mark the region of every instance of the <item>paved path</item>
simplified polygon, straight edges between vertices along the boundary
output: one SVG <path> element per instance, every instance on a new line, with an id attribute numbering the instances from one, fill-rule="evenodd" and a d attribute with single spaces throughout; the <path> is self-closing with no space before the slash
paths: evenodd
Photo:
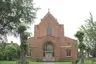
<path id="1" fill-rule="evenodd" d="M 44 64 L 56 64 L 53 62 L 44 62 Z"/>

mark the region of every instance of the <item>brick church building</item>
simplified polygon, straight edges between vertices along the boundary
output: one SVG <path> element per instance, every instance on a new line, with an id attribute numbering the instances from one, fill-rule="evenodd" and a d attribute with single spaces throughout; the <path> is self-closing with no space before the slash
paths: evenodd
<path id="1" fill-rule="evenodd" d="M 26 57 L 28 58 L 27 59 L 33 60 L 37 61 L 35 60 L 48 61 L 68 61 L 75 60 L 77 57 L 77 49 L 75 48 L 76 40 L 72 39 L 68 37 L 64 36 L 64 26 L 63 24 L 59 24 L 57 21 L 49 11 L 48 12 L 41 21 L 38 25 L 35 25 L 34 30 L 34 37 L 32 37 L 28 39 L 28 43 L 30 47 L 30 51 L 31 55 Z"/>

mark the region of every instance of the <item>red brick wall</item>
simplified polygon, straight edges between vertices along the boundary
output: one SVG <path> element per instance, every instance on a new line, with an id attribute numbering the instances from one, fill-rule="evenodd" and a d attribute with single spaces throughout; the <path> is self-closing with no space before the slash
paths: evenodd
<path id="1" fill-rule="evenodd" d="M 48 42 L 49 41 L 53 44 L 54 48 L 54 55 L 55 61 L 62 61 L 69 60 L 73 60 L 77 58 L 77 51 L 75 47 L 74 47 L 76 43 L 76 40 L 69 38 L 64 36 L 64 29 L 63 25 L 59 24 L 55 18 L 49 13 L 51 12 L 48 12 L 46 16 L 45 14 L 45 16 L 38 25 L 35 25 L 34 32 L 34 37 L 33 37 L 29 39 L 28 40 L 28 44 L 31 44 L 32 48 L 31 46 L 32 52 L 31 50 L 32 55 L 31 53 L 32 57 L 31 60 L 36 60 L 36 58 L 38 58 L 42 60 L 43 60 L 43 48 L 44 44 Z M 46 26 L 49 25 L 52 27 L 52 35 L 50 36 L 46 36 Z M 67 52 L 64 50 L 69 49 L 70 49 L 72 54 L 71 55 L 70 57 L 66 57 L 65 53 Z M 63 46 L 68 46 L 69 43 L 69 46 L 72 46 L 70 47 L 65 47 Z M 50 19 L 47 18 L 50 16 Z"/>

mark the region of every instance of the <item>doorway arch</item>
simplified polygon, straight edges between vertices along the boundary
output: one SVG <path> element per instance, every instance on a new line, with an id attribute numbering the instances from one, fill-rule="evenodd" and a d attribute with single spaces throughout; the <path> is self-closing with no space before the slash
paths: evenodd
<path id="1" fill-rule="evenodd" d="M 45 59 L 45 61 L 52 61 L 54 57 L 54 48 L 52 43 L 50 42 L 48 42 L 44 44 L 43 49 L 43 56 Z"/>

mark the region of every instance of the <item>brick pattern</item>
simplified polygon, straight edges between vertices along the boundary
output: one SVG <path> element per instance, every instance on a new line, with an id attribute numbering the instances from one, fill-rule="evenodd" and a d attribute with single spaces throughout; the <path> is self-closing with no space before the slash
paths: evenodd
<path id="1" fill-rule="evenodd" d="M 64 35 L 64 28 L 63 24 L 59 24 L 55 18 L 54 18 L 50 12 L 48 12 L 41 21 L 38 25 L 35 25 L 34 32 L 34 37 L 28 39 L 28 44 L 32 45 L 31 46 L 30 48 L 31 50 L 31 56 L 30 60 L 34 60 L 38 59 L 42 61 L 44 57 L 43 56 L 43 50 L 44 44 L 45 44 L 49 41 L 53 44 L 54 50 L 54 57 L 55 61 L 68 61 L 75 60 L 77 57 L 77 49 L 75 48 L 76 40 L 69 38 L 65 36 Z M 50 36 L 46 36 L 46 27 L 47 25 L 51 25 L 52 29 L 52 35 Z M 71 56 L 69 57 L 66 56 L 66 49 L 70 49 L 71 51 Z"/>

